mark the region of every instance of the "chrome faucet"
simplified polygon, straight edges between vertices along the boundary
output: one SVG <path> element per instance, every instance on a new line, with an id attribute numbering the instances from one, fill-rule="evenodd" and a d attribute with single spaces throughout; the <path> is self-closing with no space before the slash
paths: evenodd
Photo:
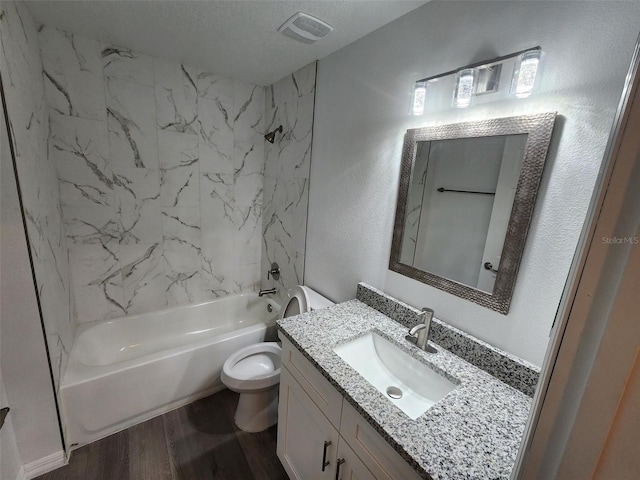
<path id="1" fill-rule="evenodd" d="M 271 289 L 260 290 L 258 294 L 259 296 L 260 297 L 261 297 L 268 294 L 275 294 L 279 291 L 275 288 L 271 288 Z"/>
<path id="2" fill-rule="evenodd" d="M 420 315 L 423 319 L 423 323 L 417 325 L 410 329 L 409 334 L 405 336 L 406 340 L 414 344 L 419 348 L 429 353 L 437 353 L 436 349 L 428 344 L 428 339 L 430 331 L 431 322 L 434 314 L 434 310 L 424 307 Z"/>

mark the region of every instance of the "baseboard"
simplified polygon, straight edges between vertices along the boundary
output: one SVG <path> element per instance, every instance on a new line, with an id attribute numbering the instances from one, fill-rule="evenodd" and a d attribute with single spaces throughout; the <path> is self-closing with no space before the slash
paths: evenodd
<path id="1" fill-rule="evenodd" d="M 21 466 L 15 478 L 15 480 L 27 480 L 27 478 L 25 474 L 24 468 L 25 467 Z"/>
<path id="2" fill-rule="evenodd" d="M 63 466 L 67 463 L 66 456 L 63 450 L 55 453 L 29 463 L 24 465 L 23 476 L 24 480 L 29 480 L 49 472 Z"/>

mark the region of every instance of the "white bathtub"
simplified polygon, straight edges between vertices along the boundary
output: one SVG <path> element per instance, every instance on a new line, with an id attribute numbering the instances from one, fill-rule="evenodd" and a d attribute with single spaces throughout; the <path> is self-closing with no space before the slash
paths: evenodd
<path id="1" fill-rule="evenodd" d="M 65 426 L 67 444 L 74 449 L 223 389 L 220 377 L 223 363 L 230 354 L 247 345 L 267 340 L 275 340 L 275 320 L 279 317 L 280 306 L 268 297 L 259 298 L 256 294 L 239 294 L 199 304 L 173 308 L 106 321 L 80 325 L 78 329 L 61 386 L 61 400 Z"/>

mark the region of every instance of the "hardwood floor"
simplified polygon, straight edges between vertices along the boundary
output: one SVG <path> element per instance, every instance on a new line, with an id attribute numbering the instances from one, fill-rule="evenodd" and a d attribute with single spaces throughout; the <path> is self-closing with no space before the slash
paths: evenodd
<path id="1" fill-rule="evenodd" d="M 233 418 L 239 394 L 224 390 L 216 394 L 98 441 L 74 451 L 68 465 L 37 478 L 37 480 L 239 480 L 288 480 L 287 476 L 276 455 L 276 425 L 264 432 L 252 434 L 240 431 L 235 425 Z"/>

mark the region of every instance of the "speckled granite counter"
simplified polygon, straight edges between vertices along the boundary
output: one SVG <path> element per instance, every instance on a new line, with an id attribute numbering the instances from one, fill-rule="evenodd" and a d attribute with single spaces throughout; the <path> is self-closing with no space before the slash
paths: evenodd
<path id="1" fill-rule="evenodd" d="M 443 479 L 507 479 L 512 470 L 531 404 L 531 398 L 435 344 L 439 352 L 434 355 L 427 354 L 404 340 L 406 328 L 358 300 L 352 300 L 327 308 L 278 321 L 278 330 L 294 344 L 363 416 L 424 478 Z M 335 346 L 352 340 L 370 331 L 375 331 L 460 385 L 416 420 L 412 420 L 365 380 L 332 350 Z"/>

